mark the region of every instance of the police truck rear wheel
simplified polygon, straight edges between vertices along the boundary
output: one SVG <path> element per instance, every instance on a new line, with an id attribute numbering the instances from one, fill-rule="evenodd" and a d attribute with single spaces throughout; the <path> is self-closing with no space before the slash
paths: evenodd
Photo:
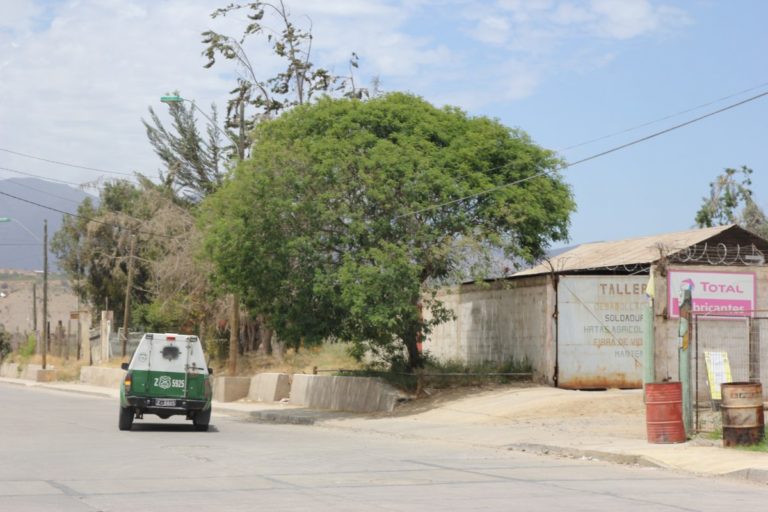
<path id="1" fill-rule="evenodd" d="M 211 408 L 205 411 L 198 411 L 193 418 L 193 423 L 196 430 L 201 431 L 206 431 L 208 430 L 211 414 Z"/>
<path id="2" fill-rule="evenodd" d="M 134 413 L 133 408 L 129 407 L 125 408 L 120 406 L 119 423 L 119 430 L 124 431 L 131 430 L 134 417 Z"/>

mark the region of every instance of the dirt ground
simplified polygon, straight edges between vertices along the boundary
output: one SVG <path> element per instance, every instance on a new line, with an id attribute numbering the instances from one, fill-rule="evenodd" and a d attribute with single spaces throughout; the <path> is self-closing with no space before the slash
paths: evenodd
<path id="1" fill-rule="evenodd" d="M 549 433 L 560 435 L 571 433 L 575 436 L 589 435 L 633 439 L 646 439 L 645 407 L 641 390 L 574 391 L 526 384 L 513 384 L 470 389 L 462 388 L 435 391 L 432 396 L 404 404 L 396 410 L 395 415 L 418 415 L 425 420 L 444 421 L 449 419 L 455 423 L 518 426 L 536 430 L 544 436 Z"/>
<path id="2" fill-rule="evenodd" d="M 33 283 L 37 284 L 37 305 L 38 329 L 42 324 L 42 309 L 43 293 L 42 276 L 31 272 L 7 270 L 0 269 L 0 313 L 0 324 L 4 324 L 5 330 L 13 334 L 21 334 L 33 331 Z M 49 318 L 52 333 L 60 320 L 66 331 L 70 316 L 70 312 L 77 310 L 78 303 L 77 298 L 72 292 L 66 280 L 58 278 L 49 280 L 48 286 L 49 312 Z"/>

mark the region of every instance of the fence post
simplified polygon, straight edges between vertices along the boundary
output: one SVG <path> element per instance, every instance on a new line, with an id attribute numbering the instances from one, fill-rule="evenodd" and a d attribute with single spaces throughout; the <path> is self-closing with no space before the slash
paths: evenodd
<path id="1" fill-rule="evenodd" d="M 692 301 L 690 288 L 683 289 L 680 305 L 680 317 L 679 334 L 680 338 L 679 359 L 679 375 L 682 386 L 683 418 L 686 433 L 690 435 L 693 429 L 692 420 L 692 409 L 691 394 L 690 327 L 692 316 Z"/>
<path id="2" fill-rule="evenodd" d="M 760 322 L 755 320 L 753 317 L 749 317 L 749 382 L 760 382 L 760 377 Z"/>

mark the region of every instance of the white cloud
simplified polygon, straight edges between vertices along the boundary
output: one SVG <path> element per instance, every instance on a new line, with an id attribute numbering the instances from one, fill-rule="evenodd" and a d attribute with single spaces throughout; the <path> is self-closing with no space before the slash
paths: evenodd
<path id="1" fill-rule="evenodd" d="M 541 0 L 498 0 L 494 7 L 485 7 L 479 12 L 474 4 L 469 4 L 465 11 L 468 19 L 474 20 L 474 26 L 470 31 L 479 41 L 486 41 L 489 36 L 494 43 L 499 43 L 502 36 L 506 36 L 506 41 L 516 48 L 527 48 L 533 51 L 536 42 L 543 40 L 567 40 L 575 35 L 623 40 L 651 34 L 691 22 L 683 10 L 650 0 L 592 0 L 584 2 Z M 521 43 L 529 41 L 528 47 Z M 503 31 L 493 28 L 504 27 Z"/>
<path id="2" fill-rule="evenodd" d="M 655 0 L 597 0 L 583 1 L 561 0 L 498 0 L 492 4 L 468 1 L 464 3 L 462 12 L 469 25 L 464 31 L 478 42 L 506 49 L 509 57 L 508 62 L 515 62 L 516 74 L 497 78 L 499 88 L 509 83 L 510 94 L 499 96 L 513 101 L 534 93 L 540 83 L 566 73 L 583 73 L 609 65 L 621 56 L 621 41 L 667 33 L 691 22 L 684 11 Z"/>

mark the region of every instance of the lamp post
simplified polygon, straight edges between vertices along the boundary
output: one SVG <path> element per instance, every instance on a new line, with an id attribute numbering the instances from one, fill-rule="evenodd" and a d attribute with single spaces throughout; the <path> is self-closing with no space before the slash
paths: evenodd
<path id="1" fill-rule="evenodd" d="M 242 140 L 244 133 L 243 121 L 244 115 L 244 106 L 241 104 L 240 113 L 240 126 L 241 140 L 238 141 L 224 130 L 220 130 L 217 124 L 203 110 L 198 107 L 194 101 L 182 97 L 178 95 L 166 95 L 161 97 L 161 102 L 171 105 L 180 103 L 187 102 L 213 125 L 217 132 L 223 131 L 224 135 L 234 144 L 240 161 L 244 160 L 245 154 L 245 149 L 243 145 Z M 233 376 L 236 374 L 239 339 L 239 296 L 235 291 L 231 296 L 230 337 L 228 369 L 229 374 Z"/>
<path id="2" fill-rule="evenodd" d="M 43 331 L 41 352 L 42 356 L 42 368 L 46 370 L 47 356 L 48 328 L 47 316 L 48 296 L 47 298 L 48 284 L 48 253 L 47 218 L 44 222 L 43 235 L 43 241 L 33 232 L 17 219 L 10 217 L 0 217 L 0 222 L 5 223 L 10 222 L 14 222 L 21 227 L 36 240 L 43 244 L 43 261 L 44 265 L 43 272 L 43 307 L 42 330 Z M 33 311 L 36 311 L 36 304 L 33 303 Z M 34 290 L 34 282 L 33 284 L 33 292 Z"/>

